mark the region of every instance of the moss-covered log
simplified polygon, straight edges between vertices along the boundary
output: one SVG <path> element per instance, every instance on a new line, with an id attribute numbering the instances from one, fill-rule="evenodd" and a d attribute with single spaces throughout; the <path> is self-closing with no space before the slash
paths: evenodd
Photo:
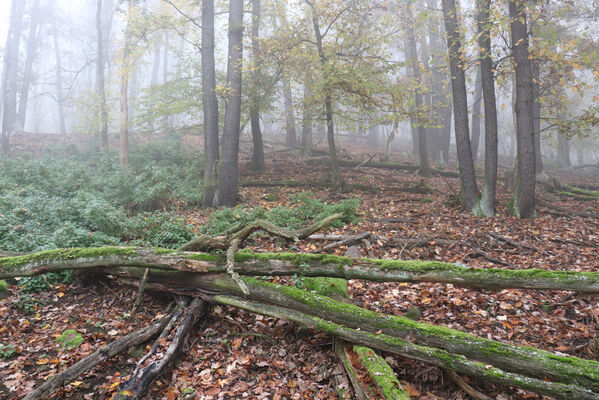
<path id="1" fill-rule="evenodd" d="M 412 164 L 406 164 L 391 162 L 375 162 L 371 161 L 363 164 L 363 161 L 355 160 L 339 160 L 339 165 L 347 167 L 354 167 L 361 166 L 367 168 L 374 168 L 396 170 L 413 172 L 417 172 L 420 168 L 420 166 Z M 431 168 L 432 173 L 438 175 L 442 176 L 455 177 L 459 177 L 459 172 L 455 171 L 446 170 L 437 168 Z"/>
<path id="2" fill-rule="evenodd" d="M 489 364 L 470 360 L 463 355 L 453 354 L 444 350 L 423 346 L 388 335 L 353 329 L 333 322 L 288 308 L 268 305 L 259 302 L 228 296 L 217 295 L 212 297 L 212 301 L 244 309 L 253 312 L 273 317 L 291 320 L 350 342 L 360 344 L 387 352 L 420 360 L 464 374 L 505 386 L 514 386 L 562 399 L 572 400 L 577 399 L 597 399 L 599 394 L 574 384 L 559 383 L 533 378 L 520 374 L 504 371 Z"/>
<path id="3" fill-rule="evenodd" d="M 599 293 L 599 272 L 551 271 L 536 269 L 520 270 L 471 268 L 457 264 L 427 261 L 407 261 L 355 258 L 316 254 L 274 253 L 255 253 L 243 251 L 235 255 L 235 271 L 241 275 L 254 276 L 287 276 L 328 277 L 395 282 L 437 282 L 477 288 L 500 289 L 510 288 L 568 290 L 586 293 Z M 0 279 L 34 275 L 57 270 L 108 268 L 119 266 L 195 272 L 201 274 L 226 273 L 226 257 L 222 255 L 157 249 L 145 249 L 130 247 L 105 247 L 85 249 L 63 249 L 47 251 L 23 256 L 0 258 Z"/>
<path id="4" fill-rule="evenodd" d="M 248 299 L 292 309 L 305 314 L 321 318 L 346 327 L 374 334 L 382 333 L 391 337 L 406 338 L 421 345 L 444 350 L 454 354 L 461 354 L 468 358 L 512 372 L 528 376 L 560 382 L 571 383 L 599 391 L 599 362 L 572 357 L 524 346 L 512 345 L 490 340 L 449 328 L 414 321 L 408 318 L 377 313 L 351 304 L 337 301 L 329 297 L 317 295 L 300 289 L 278 285 L 253 278 L 245 277 L 244 281 L 249 289 Z M 237 296 L 241 295 L 240 289 L 235 282 L 225 275 L 204 275 L 158 271 L 149 278 L 158 283 L 165 289 L 174 288 L 182 294 L 193 295 L 194 291 L 209 293 L 218 292 Z M 140 277 L 144 271 L 140 269 L 136 273 Z M 121 272 L 131 273 L 130 269 Z"/>
<path id="5" fill-rule="evenodd" d="M 385 399 L 406 400 L 411 398 L 399 382 L 389 364 L 378 354 L 368 347 L 355 345 L 353 349 L 358 355 L 360 361 L 368 371 L 371 378 L 376 384 L 383 395 Z"/>

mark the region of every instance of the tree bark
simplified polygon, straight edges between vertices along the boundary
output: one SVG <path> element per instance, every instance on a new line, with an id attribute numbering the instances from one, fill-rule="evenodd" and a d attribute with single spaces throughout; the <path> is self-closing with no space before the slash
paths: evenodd
<path id="1" fill-rule="evenodd" d="M 469 136 L 467 96 L 465 78 L 464 56 L 461 44 L 455 0 L 443 0 L 443 10 L 446 29 L 451 75 L 451 81 L 454 110 L 454 125 L 460 175 L 462 202 L 466 210 L 473 210 L 478 200 L 478 192 Z"/>
<path id="2" fill-rule="evenodd" d="M 322 42 L 323 38 L 320 28 L 319 19 L 316 8 L 312 7 L 312 23 L 323 77 L 324 91 L 324 103 L 326 122 L 326 126 L 328 147 L 331 166 L 332 189 L 336 191 L 340 189 L 342 185 L 342 181 L 339 169 L 339 164 L 336 152 L 335 137 L 333 115 L 333 103 L 331 89 L 328 80 L 326 65 L 328 61 Z"/>
<path id="3" fill-rule="evenodd" d="M 219 205 L 233 207 L 237 201 L 238 183 L 238 164 L 241 106 L 242 74 L 243 50 L 243 0 L 231 0 L 229 10 L 229 38 L 227 72 L 227 99 L 225 109 L 222 158 L 221 169 L 219 179 Z"/>
<path id="4" fill-rule="evenodd" d="M 562 167 L 568 169 L 572 167 L 570 156 L 570 144 L 568 136 L 564 126 L 558 124 L 557 130 L 558 146 L 558 160 Z M 560 119 L 564 118 L 563 112 L 562 114 L 558 114 Z"/>
<path id="5" fill-rule="evenodd" d="M 252 85 L 250 97 L 250 117 L 253 145 L 251 167 L 252 171 L 262 171 L 265 169 L 264 148 L 263 140 L 260 123 L 261 81 L 260 43 L 259 41 L 261 17 L 261 0 L 252 0 L 252 16 L 251 35 L 252 57 L 253 66 L 251 74 Z"/>
<path id="6" fill-rule="evenodd" d="M 481 72 L 479 67 L 477 71 L 475 84 L 474 97 L 472 111 L 471 143 L 471 146 L 473 162 L 476 165 L 478 158 L 481 129 L 481 110 L 482 100 L 483 93 Z"/>
<path id="7" fill-rule="evenodd" d="M 305 74 L 304 83 L 303 102 L 302 131 L 301 145 L 304 149 L 304 154 L 307 156 L 311 156 L 313 147 L 313 114 L 311 100 L 311 90 L 312 80 L 311 73 L 308 69 Z"/>
<path id="8" fill-rule="evenodd" d="M 492 26 L 490 19 L 490 14 L 491 0 L 477 0 L 476 4 L 477 14 L 477 18 L 480 71 L 481 71 L 481 81 L 484 100 L 485 147 L 485 174 L 483 191 L 477 207 L 480 215 L 489 217 L 494 215 L 496 203 L 496 195 L 498 152 L 497 115 L 495 89 L 495 80 L 493 70 L 493 62 L 491 56 L 491 41 L 490 30 Z"/>
<path id="9" fill-rule="evenodd" d="M 509 0 L 509 6 L 512 52 L 515 66 L 515 77 L 516 82 L 515 89 L 516 100 L 515 105 L 517 144 L 517 180 L 512 199 L 512 209 L 515 215 L 521 218 L 529 218 L 535 215 L 535 187 L 536 183 L 535 160 L 533 107 L 533 82 L 528 47 L 528 37 L 526 3 L 521 0 Z"/>
<path id="10" fill-rule="evenodd" d="M 22 81 L 19 101 L 18 114 L 19 128 L 23 130 L 25 126 L 28 100 L 29 96 L 29 92 L 32 80 L 33 63 L 36 57 L 39 39 L 39 35 L 41 15 L 40 4 L 39 0 L 34 0 L 31 9 L 29 33 L 27 44 L 27 53 Z"/>
<path id="11" fill-rule="evenodd" d="M 120 100 L 120 121 L 119 144 L 119 158 L 121 167 L 124 172 L 129 172 L 129 112 L 128 97 L 129 77 L 131 65 L 131 28 L 131 22 L 133 7 L 130 1 L 129 3 L 126 27 L 124 37 L 125 42 L 122 52 Z"/>
<path id="12" fill-rule="evenodd" d="M 99 135 L 103 152 L 108 152 L 108 118 L 106 100 L 105 90 L 104 69 L 105 65 L 104 54 L 105 33 L 103 31 L 103 18 L 102 9 L 104 0 L 97 0 L 96 19 L 97 40 L 96 69 L 96 89 L 97 99 L 99 103 Z"/>
<path id="13" fill-rule="evenodd" d="M 412 4 L 407 4 L 406 9 L 406 17 L 407 48 L 407 52 L 406 56 L 412 67 L 412 75 L 417 86 L 421 85 L 422 81 L 417 49 L 414 30 L 414 26 L 415 22 L 413 18 Z M 419 175 L 430 178 L 431 174 L 428 153 L 428 148 L 426 130 L 424 126 L 424 122 L 420 118 L 416 118 L 416 125 L 418 140 L 418 151 L 420 163 L 420 168 Z M 415 113 L 422 113 L 423 101 L 422 95 L 420 92 L 420 88 L 414 88 Z"/>
<path id="14" fill-rule="evenodd" d="M 217 186 L 217 169 L 219 157 L 218 106 L 218 100 L 216 94 L 216 79 L 214 49 L 215 45 L 214 30 L 214 0 L 202 0 L 202 43 L 201 52 L 202 74 L 202 97 L 203 103 L 204 137 L 205 162 L 204 167 L 204 186 L 203 207 L 213 207 Z"/>
<path id="15" fill-rule="evenodd" d="M 53 10 L 54 13 L 52 23 L 52 27 L 53 45 L 55 54 L 56 66 L 56 98 L 58 117 L 58 129 L 61 134 L 66 134 L 66 129 L 64 107 L 64 102 L 62 90 L 62 59 L 59 46 L 57 24 L 57 16 L 55 10 L 55 2 Z"/>
<path id="16" fill-rule="evenodd" d="M 17 120 L 17 85 L 19 57 L 19 49 L 25 1 L 17 0 L 13 0 L 11 4 L 11 12 L 9 26 L 9 30 L 6 41 L 4 63 L 2 90 L 2 98 L 3 102 L 2 113 L 2 131 L 0 135 L 0 142 L 3 156 L 8 156 L 9 152 L 9 136 L 14 133 Z"/>

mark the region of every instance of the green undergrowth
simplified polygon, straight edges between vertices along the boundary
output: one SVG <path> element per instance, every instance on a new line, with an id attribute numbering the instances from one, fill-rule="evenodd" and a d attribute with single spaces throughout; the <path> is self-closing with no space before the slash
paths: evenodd
<path id="1" fill-rule="evenodd" d="M 127 174 L 121 171 L 116 153 L 102 154 L 88 149 L 82 150 L 72 147 L 68 149 L 68 155 L 64 155 L 65 150 L 49 150 L 46 155 L 39 157 L 22 157 L 3 160 L 0 165 L 0 249 L 6 250 L 31 252 L 55 248 L 76 247 L 91 247 L 128 244 L 176 248 L 192 238 L 192 231 L 183 220 L 167 210 L 174 201 L 192 206 L 200 203 L 202 192 L 200 176 L 201 168 L 201 158 L 187 151 L 178 139 L 173 138 L 132 147 L 130 156 L 131 172 Z"/>
<path id="2" fill-rule="evenodd" d="M 278 206 L 268 210 L 258 207 L 250 207 L 240 206 L 233 208 L 225 208 L 215 212 L 211 216 L 207 224 L 201 228 L 200 233 L 215 235 L 220 234 L 238 225 L 245 225 L 259 219 L 264 219 L 276 225 L 293 229 L 298 229 L 336 213 L 342 213 L 344 217 L 330 225 L 335 228 L 351 223 L 356 223 L 360 220 L 355 213 L 359 204 L 359 199 L 347 199 L 334 204 L 327 204 L 320 200 L 313 197 L 313 193 L 305 192 L 290 197 L 292 207 Z"/>

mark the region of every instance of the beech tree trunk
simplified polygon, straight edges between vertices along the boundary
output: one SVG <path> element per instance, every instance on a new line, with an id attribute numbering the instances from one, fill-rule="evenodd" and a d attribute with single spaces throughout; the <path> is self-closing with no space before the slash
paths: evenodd
<path id="1" fill-rule="evenodd" d="M 509 6 L 512 52 L 515 65 L 515 108 L 517 143 L 517 179 L 511 203 L 514 214 L 521 218 L 529 218 L 535 215 L 535 186 L 536 185 L 533 107 L 533 84 L 531 66 L 528 48 L 528 36 L 526 3 L 521 0 L 509 0 Z"/>
<path id="2" fill-rule="evenodd" d="M 213 207 L 214 203 L 217 186 L 217 164 L 219 159 L 218 104 L 218 100 L 216 94 L 216 79 L 214 49 L 215 45 L 214 34 L 214 0 L 202 0 L 202 44 L 201 51 L 202 73 L 202 93 L 204 128 L 204 147 L 205 153 L 204 176 L 204 188 L 203 207 Z"/>
<path id="3" fill-rule="evenodd" d="M 406 56 L 412 67 L 412 75 L 417 86 L 422 83 L 421 73 L 420 68 L 414 30 L 414 26 L 415 22 L 413 18 L 412 4 L 407 4 L 406 9 L 406 20 L 407 46 L 407 52 Z M 420 163 L 420 168 L 419 175 L 430 178 L 431 174 L 428 153 L 428 148 L 426 130 L 424 127 L 424 122 L 417 118 L 416 121 L 416 127 L 418 139 L 418 151 Z M 414 95 L 415 113 L 422 113 L 423 101 L 422 95 L 417 87 L 414 91 Z"/>
<path id="4" fill-rule="evenodd" d="M 483 97 L 482 88 L 482 80 L 480 68 L 477 71 L 475 84 L 474 97 L 472 111 L 471 143 L 471 146 L 473 162 L 476 165 L 478 158 L 481 129 L 481 115 L 482 95 Z"/>
<path id="5" fill-rule="evenodd" d="M 17 120 L 17 85 L 19 57 L 19 49 L 25 1 L 19 0 L 13 0 L 11 4 L 11 10 L 9 26 L 9 30 L 6 41 L 4 63 L 2 87 L 2 98 L 3 102 L 2 113 L 2 131 L 0 135 L 0 143 L 3 155 L 8 157 L 9 151 L 9 136 L 14 133 Z"/>
<path id="6" fill-rule="evenodd" d="M 22 81 L 19 101 L 18 114 L 19 128 L 23 130 L 25 126 L 28 100 L 29 96 L 29 92 L 32 81 L 33 64 L 37 54 L 37 50 L 39 39 L 39 35 L 41 30 L 40 23 L 41 18 L 40 11 L 40 0 L 34 0 L 31 9 L 29 33 L 27 43 L 27 53 Z"/>
<path id="7" fill-rule="evenodd" d="M 108 120 L 106 100 L 105 89 L 104 70 L 105 66 L 104 53 L 104 45 L 105 41 L 103 29 L 103 20 L 102 15 L 103 0 L 97 0 L 96 19 L 97 40 L 96 69 L 96 92 L 99 105 L 99 135 L 103 152 L 108 152 Z"/>
<path id="8" fill-rule="evenodd" d="M 493 216 L 495 212 L 497 175 L 498 153 L 497 114 L 496 108 L 495 81 L 493 70 L 493 62 L 491 56 L 491 39 L 490 35 L 491 23 L 489 18 L 490 12 L 491 0 L 476 0 L 478 35 L 479 57 L 481 76 L 481 81 L 484 100 L 485 150 L 485 174 L 483 192 L 478 204 L 478 208 L 480 215 L 489 216 Z"/>
<path id="9" fill-rule="evenodd" d="M 227 71 L 227 99 L 225 109 L 225 115 L 223 137 L 222 161 L 219 179 L 219 192 L 218 197 L 220 206 L 234 206 L 237 200 L 238 182 L 238 163 L 241 105 L 242 75 L 243 47 L 243 0 L 231 0 L 229 8 L 229 37 Z"/>
<path id="10" fill-rule="evenodd" d="M 570 145 L 568 136 L 564 126 L 559 124 L 557 128 L 558 148 L 558 160 L 562 167 L 567 168 L 571 168 L 572 164 L 570 158 Z M 558 113 L 558 118 L 562 121 L 565 117 L 564 113 Z"/>
<path id="11" fill-rule="evenodd" d="M 119 158 L 121 167 L 124 172 L 129 172 L 129 113 L 128 96 L 129 78 L 131 62 L 130 58 L 131 56 L 131 21 L 133 8 L 130 1 L 127 16 L 127 23 L 124 37 L 125 43 L 122 51 L 121 70 L 120 109 L 120 121 L 119 144 Z"/>
<path id="12" fill-rule="evenodd" d="M 454 110 L 454 125 L 460 176 L 462 203 L 467 210 L 473 210 L 478 200 L 478 192 L 470 142 L 468 124 L 468 111 L 465 78 L 464 56 L 461 44 L 455 0 L 443 0 L 443 10 L 446 29 L 451 75 L 451 81 Z"/>
<path id="13" fill-rule="evenodd" d="M 323 37 L 321 33 L 317 9 L 312 6 L 312 20 L 315 38 L 323 75 L 324 87 L 324 103 L 326 122 L 327 139 L 328 143 L 329 155 L 331 166 L 332 189 L 337 190 L 341 188 L 342 183 L 336 151 L 333 115 L 333 103 L 331 89 L 328 82 L 327 70 L 326 65 L 328 61 L 322 43 Z"/>
<path id="14" fill-rule="evenodd" d="M 251 169 L 255 171 L 261 171 L 265 169 L 264 148 L 263 140 L 260 123 L 261 82 L 261 75 L 260 44 L 259 40 L 261 17 L 261 0 L 252 0 L 252 14 L 251 39 L 253 66 L 251 74 L 252 86 L 250 97 L 250 119 L 253 144 Z"/>
<path id="15" fill-rule="evenodd" d="M 311 92 L 312 78 L 309 71 L 306 71 L 304 81 L 303 103 L 302 132 L 301 145 L 304 149 L 304 153 L 307 157 L 312 155 L 313 141 L 313 114 L 311 100 Z"/>
<path id="16" fill-rule="evenodd" d="M 57 24 L 57 17 L 55 13 L 55 7 L 53 10 L 54 13 L 52 23 L 52 33 L 56 64 L 56 98 L 58 117 L 58 129 L 61 134 L 66 134 L 66 129 L 64 107 L 64 100 L 62 90 L 62 59 L 59 46 Z"/>

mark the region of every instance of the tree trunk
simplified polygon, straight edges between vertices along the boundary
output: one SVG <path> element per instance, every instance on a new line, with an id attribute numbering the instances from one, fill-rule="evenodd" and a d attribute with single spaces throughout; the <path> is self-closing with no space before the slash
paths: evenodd
<path id="1" fill-rule="evenodd" d="M 564 168 L 568 169 L 572 167 L 570 156 L 570 148 L 569 139 L 567 135 L 567 131 L 563 125 L 558 124 L 557 130 L 558 146 L 558 158 L 560 165 Z M 566 119 L 564 113 L 558 113 L 558 119 L 562 120 Z"/>
<path id="2" fill-rule="evenodd" d="M 416 85 L 420 85 L 422 81 L 414 30 L 414 26 L 415 22 L 413 18 L 412 4 L 406 5 L 406 14 L 407 52 L 407 58 L 412 67 L 412 75 Z M 431 176 L 428 153 L 428 148 L 426 130 L 423 122 L 420 117 L 416 119 L 417 127 L 416 125 L 418 140 L 418 151 L 420 163 L 420 168 L 419 175 L 426 177 Z M 423 99 L 419 88 L 414 88 L 414 95 L 415 111 L 417 114 L 422 112 L 423 103 Z"/>
<path id="3" fill-rule="evenodd" d="M 304 153 L 307 157 L 312 155 L 313 141 L 313 114 L 311 100 L 311 92 L 312 78 L 309 71 L 306 71 L 304 81 L 303 103 L 302 132 L 301 145 L 304 149 Z"/>
<path id="4" fill-rule="evenodd" d="M 64 102 L 62 90 L 62 60 L 59 45 L 58 39 L 57 22 L 57 18 L 56 14 L 53 15 L 52 27 L 53 45 L 55 54 L 56 66 L 56 97 L 58 117 L 58 126 L 60 134 L 66 134 L 66 129 L 64 107 Z"/>
<path id="5" fill-rule="evenodd" d="M 169 69 L 168 71 L 169 43 L 169 37 L 168 32 L 166 29 L 164 32 L 163 61 L 163 75 L 162 84 L 165 85 L 168 83 L 168 75 Z M 169 132 L 171 127 L 170 124 L 170 114 L 167 108 L 167 112 L 163 119 L 163 124 L 164 128 L 162 129 L 166 132 Z"/>
<path id="6" fill-rule="evenodd" d="M 130 1 L 127 16 L 127 24 L 124 36 L 125 43 L 122 51 L 121 70 L 120 109 L 120 122 L 119 145 L 119 158 L 121 167 L 124 172 L 129 172 L 129 117 L 128 94 L 129 77 L 131 61 L 131 22 L 133 7 Z"/>
<path id="7" fill-rule="evenodd" d="M 99 134 L 101 141 L 102 149 L 105 154 L 108 150 L 108 118 L 105 92 L 104 69 L 105 65 L 104 54 L 104 40 L 102 10 L 103 0 L 97 0 L 96 18 L 97 40 L 96 71 L 96 89 L 97 99 L 99 103 L 99 123 L 100 125 Z"/>
<path id="8" fill-rule="evenodd" d="M 260 33 L 261 13 L 261 0 L 252 0 L 252 16 L 251 35 L 252 57 L 253 67 L 251 73 L 252 86 L 250 96 L 250 117 L 253 145 L 251 167 L 252 171 L 262 171 L 265 169 L 264 148 L 263 140 L 260 123 L 260 119 L 261 85 L 261 72 L 260 47 L 259 37 Z"/>
<path id="9" fill-rule="evenodd" d="M 214 53 L 215 42 L 214 37 L 214 0 L 202 0 L 202 44 L 201 51 L 202 73 L 202 90 L 204 129 L 204 146 L 205 154 L 204 177 L 204 188 L 203 207 L 213 207 L 217 186 L 217 169 L 219 157 L 218 106 L 218 101 L 215 90 L 216 86 L 215 60 Z"/>
<path id="10" fill-rule="evenodd" d="M 541 151 L 541 113 L 540 90 L 540 67 L 538 61 L 531 61 L 532 81 L 533 113 L 532 115 L 533 125 L 533 129 L 535 152 L 535 170 L 536 176 L 540 177 L 545 181 L 546 173 L 545 175 Z"/>
<path id="11" fill-rule="evenodd" d="M 451 75 L 451 81 L 454 110 L 454 125 L 460 175 L 462 202 L 464 206 L 467 210 L 473 210 L 478 200 L 478 192 L 469 136 L 467 96 L 465 78 L 464 56 L 461 44 L 458 22 L 458 18 L 455 0 L 443 0 L 443 9 L 445 24 L 447 32 L 447 38 Z"/>
<path id="12" fill-rule="evenodd" d="M 433 123 L 438 127 L 431 128 L 433 139 L 431 142 L 431 148 L 433 155 L 433 159 L 437 162 L 447 162 L 442 155 L 442 144 L 443 126 L 442 116 L 445 100 L 443 84 L 445 78 L 441 70 L 444 60 L 442 60 L 443 54 L 443 49 L 439 40 L 440 34 L 439 25 L 442 22 L 435 18 L 431 18 L 428 28 L 429 44 L 432 60 L 432 69 L 431 73 L 432 79 L 432 107 L 434 119 Z M 436 10 L 438 7 L 438 0 L 427 0 L 427 6 L 429 10 Z"/>
<path id="13" fill-rule="evenodd" d="M 8 156 L 9 152 L 9 136 L 14 133 L 17 117 L 16 111 L 17 103 L 17 87 L 19 55 L 19 49 L 25 1 L 13 0 L 11 4 L 11 11 L 8 34 L 5 48 L 4 69 L 3 71 L 2 94 L 3 105 L 2 110 L 2 130 L 0 138 L 3 156 Z"/>
<path id="14" fill-rule="evenodd" d="M 339 169 L 339 164 L 336 152 L 334 127 L 333 114 L 333 103 L 331 89 L 328 80 L 326 64 L 328 63 L 327 57 L 324 51 L 322 40 L 323 38 L 320 30 L 320 26 L 316 7 L 312 7 L 312 20 L 315 38 L 323 75 L 324 87 L 324 100 L 326 123 L 328 147 L 331 166 L 332 189 L 335 191 L 340 189 L 342 185 L 342 181 Z"/>
<path id="15" fill-rule="evenodd" d="M 479 39 L 478 43 L 479 47 L 479 55 L 482 87 L 484 100 L 485 150 L 485 175 L 482 196 L 478 204 L 479 215 L 488 216 L 493 216 L 495 212 L 498 153 L 497 117 L 493 67 L 493 62 L 491 56 L 491 42 L 490 33 L 491 25 L 489 17 L 490 13 L 491 0 L 477 0 L 476 4 L 477 12 L 477 20 Z"/>
<path id="16" fill-rule="evenodd" d="M 36 57 L 40 31 L 41 31 L 40 22 L 41 17 L 39 0 L 34 0 L 31 9 L 29 33 L 27 44 L 27 53 L 23 75 L 20 94 L 18 112 L 19 128 L 24 130 L 26 119 L 27 106 L 32 78 L 33 63 Z"/>
<path id="17" fill-rule="evenodd" d="M 515 94 L 516 98 L 515 105 L 517 144 L 517 176 L 516 185 L 511 202 L 514 214 L 521 218 L 529 218 L 535 215 L 535 154 L 533 108 L 533 87 L 531 65 L 529 57 L 526 3 L 520 0 L 509 0 L 509 7 L 512 51 L 515 67 Z"/>
<path id="18" fill-rule="evenodd" d="M 231 0 L 229 10 L 229 38 L 227 72 L 227 96 L 223 136 L 222 164 L 219 179 L 219 205 L 233 207 L 237 201 L 238 181 L 238 163 L 241 105 L 243 46 L 243 0 Z"/>
<path id="19" fill-rule="evenodd" d="M 476 76 L 474 96 L 472 111 L 471 143 L 471 147 L 473 163 L 476 165 L 478 157 L 479 150 L 481 121 L 481 113 L 482 95 L 483 97 L 482 88 L 482 81 L 481 72 L 478 68 Z"/>

